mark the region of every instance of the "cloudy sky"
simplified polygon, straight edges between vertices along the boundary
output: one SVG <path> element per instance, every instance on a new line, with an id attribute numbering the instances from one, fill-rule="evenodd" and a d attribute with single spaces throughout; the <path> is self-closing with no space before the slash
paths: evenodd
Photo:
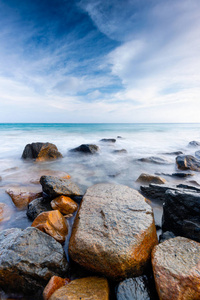
<path id="1" fill-rule="evenodd" d="M 200 0 L 194 0 L 33 0 L 0 0 L 0 122 L 88 122 L 196 122 L 200 121 Z"/>

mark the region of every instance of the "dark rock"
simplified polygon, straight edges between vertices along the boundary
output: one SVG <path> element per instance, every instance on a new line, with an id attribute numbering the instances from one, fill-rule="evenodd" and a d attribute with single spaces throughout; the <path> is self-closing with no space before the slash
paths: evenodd
<path id="1" fill-rule="evenodd" d="M 122 173 L 118 172 L 114 174 L 109 174 L 108 177 L 113 178 L 114 178 L 120 175 Z"/>
<path id="2" fill-rule="evenodd" d="M 99 147 L 93 144 L 83 144 L 78 147 L 70 150 L 72 152 L 80 152 L 88 154 L 95 154 L 97 151 L 98 153 Z"/>
<path id="3" fill-rule="evenodd" d="M 117 136 L 118 139 L 122 139 L 122 136 Z"/>
<path id="4" fill-rule="evenodd" d="M 37 142 L 37 143 L 28 144 L 26 145 L 22 155 L 23 160 L 24 159 L 35 159 L 37 158 L 40 151 L 43 145 L 48 144 L 46 143 Z"/>
<path id="5" fill-rule="evenodd" d="M 193 141 L 189 142 L 188 146 L 194 146 L 195 147 L 200 146 L 200 142 L 196 141 Z"/>
<path id="6" fill-rule="evenodd" d="M 162 227 L 163 231 L 172 231 L 176 235 L 184 236 L 185 237 L 190 238 L 199 242 L 200 242 L 200 193 L 190 190 L 170 190 L 166 191 L 165 203 L 163 205 L 163 212 Z"/>
<path id="7" fill-rule="evenodd" d="M 69 196 L 73 198 L 73 196 L 81 196 L 82 194 L 79 188 L 75 183 L 70 180 L 61 179 L 57 177 L 49 176 L 43 176 L 40 178 L 40 182 L 42 186 L 43 192 L 45 192 L 50 198 L 54 198 L 61 195 Z"/>
<path id="8" fill-rule="evenodd" d="M 177 188 L 187 189 L 196 191 L 200 193 L 200 188 L 190 185 L 184 184 L 179 184 L 178 186 L 177 184 Z"/>
<path id="9" fill-rule="evenodd" d="M 165 231 L 167 232 L 163 232 L 159 237 L 159 243 L 165 242 L 164 241 L 169 239 L 174 238 L 176 237 L 173 232 L 169 231 Z"/>
<path id="10" fill-rule="evenodd" d="M 200 159 L 200 150 L 195 152 L 195 156 L 199 159 Z"/>
<path id="11" fill-rule="evenodd" d="M 39 290 L 44 288 L 53 275 L 63 276 L 67 270 L 68 266 L 64 251 L 61 245 L 51 237 L 37 229 L 28 227 L 24 231 L 18 228 L 14 228 L 2 231 L 0 235 L 0 285 L 5 291 L 7 290 L 15 292 L 21 292 L 32 295 Z"/>
<path id="12" fill-rule="evenodd" d="M 34 200 L 28 205 L 27 213 L 26 213 L 29 219 L 33 221 L 39 214 L 43 212 L 52 210 L 50 203 L 50 200 L 43 199 L 42 197 Z"/>
<path id="13" fill-rule="evenodd" d="M 101 142 L 105 142 L 114 143 L 116 142 L 116 139 L 110 139 L 112 138 L 108 139 L 105 138 L 100 140 Z"/>
<path id="14" fill-rule="evenodd" d="M 56 145 L 49 143 L 42 143 L 38 142 L 36 143 L 28 144 L 26 145 L 22 155 L 23 160 L 24 159 L 35 159 L 39 161 L 51 160 L 55 159 L 62 158 L 62 155 L 58 150 L 56 146 Z"/>
<path id="15" fill-rule="evenodd" d="M 174 151 L 176 152 L 171 152 L 161 153 L 164 155 L 180 155 L 184 153 L 181 151 Z"/>
<path id="16" fill-rule="evenodd" d="M 181 172 L 169 174 L 167 173 L 160 173 L 158 172 L 154 174 L 158 175 L 167 176 L 174 177 L 185 178 L 190 176 L 194 176 L 194 174 L 189 173 L 185 173 Z"/>
<path id="17" fill-rule="evenodd" d="M 122 154 L 127 153 L 127 150 L 125 149 L 122 149 L 118 150 L 114 150 L 113 153 L 118 154 Z"/>
<path id="18" fill-rule="evenodd" d="M 174 190 L 178 189 L 174 186 L 171 186 L 163 184 L 162 185 L 158 184 L 149 184 L 149 186 L 142 186 L 140 187 L 142 194 L 151 199 L 153 199 L 160 200 L 161 202 L 166 200 L 166 197 L 165 192 L 170 189 L 170 190 Z"/>
<path id="19" fill-rule="evenodd" d="M 195 171 L 200 171 L 200 160 L 199 160 L 193 156 L 189 155 L 180 155 L 182 156 L 177 156 L 176 158 L 176 162 L 179 169 L 183 170 L 187 170 L 189 169 Z"/>
<path id="20" fill-rule="evenodd" d="M 155 157 L 154 156 L 150 157 L 142 158 L 138 159 L 138 161 L 150 163 L 161 164 L 169 164 L 170 162 L 165 159 L 160 157 Z"/>

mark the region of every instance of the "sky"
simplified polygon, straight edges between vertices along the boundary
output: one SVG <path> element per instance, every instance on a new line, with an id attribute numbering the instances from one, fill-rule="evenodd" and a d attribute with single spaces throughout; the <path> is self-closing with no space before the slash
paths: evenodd
<path id="1" fill-rule="evenodd" d="M 194 0 L 33 0 L 0 0 L 0 123 L 6 122 L 55 123 L 127 123 L 188 122 L 200 122 L 200 0 Z"/>

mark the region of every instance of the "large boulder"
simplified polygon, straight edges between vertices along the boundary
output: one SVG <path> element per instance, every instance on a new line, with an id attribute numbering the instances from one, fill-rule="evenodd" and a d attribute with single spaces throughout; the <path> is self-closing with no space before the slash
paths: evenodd
<path id="1" fill-rule="evenodd" d="M 107 184 L 98 184 L 89 188 L 84 196 L 74 224 L 69 246 L 69 253 L 72 259 L 89 270 L 95 271 L 113 279 L 122 279 L 127 277 L 140 276 L 148 265 L 152 248 L 157 244 L 157 239 L 152 208 L 146 203 L 144 198 L 135 190 L 123 185 Z"/>
<path id="2" fill-rule="evenodd" d="M 13 202 L 18 209 L 23 209 L 27 208 L 28 204 L 33 200 L 42 196 L 42 191 L 40 186 L 22 186 L 20 187 L 10 187 L 10 188 L 6 190 L 6 192 L 11 198 Z"/>
<path id="3" fill-rule="evenodd" d="M 179 169 L 182 170 L 190 170 L 188 169 L 195 171 L 200 171 L 200 160 L 191 155 L 181 155 L 176 157 L 176 163 Z"/>
<path id="4" fill-rule="evenodd" d="M 94 144 L 84 144 L 80 145 L 80 146 L 70 150 L 72 152 L 79 152 L 87 154 L 94 154 L 99 151 L 99 147 Z"/>
<path id="5" fill-rule="evenodd" d="M 28 206 L 27 213 L 26 213 L 29 219 L 33 221 L 40 213 L 47 211 L 51 211 L 52 209 L 50 203 L 48 199 L 45 199 L 41 197 L 40 198 L 34 199 Z"/>
<path id="6" fill-rule="evenodd" d="M 166 180 L 164 178 L 157 176 L 144 173 L 142 173 L 138 178 L 136 181 L 136 182 L 144 184 L 148 184 L 152 183 L 159 184 L 165 184 L 166 182 Z"/>
<path id="7" fill-rule="evenodd" d="M 70 198 L 65 196 L 60 196 L 51 201 L 51 206 L 54 210 L 58 210 L 63 214 L 65 215 L 72 214 L 78 209 L 78 204 Z"/>
<path id="8" fill-rule="evenodd" d="M 22 292 L 30 295 L 39 290 L 44 288 L 51 277 L 55 275 L 63 276 L 67 270 L 68 266 L 64 251 L 61 245 L 51 237 L 35 228 L 28 227 L 24 230 L 18 228 L 14 228 L 2 231 L 0 234 L 0 287 L 5 290 L 17 292 Z"/>
<path id="9" fill-rule="evenodd" d="M 74 280 L 59 289 L 51 296 L 49 300 L 77 300 L 81 299 L 86 300 L 86 299 L 91 300 L 95 299 L 96 300 L 109 300 L 109 288 L 107 279 L 98 277 L 86 277 L 88 278 L 83 278 Z"/>
<path id="10" fill-rule="evenodd" d="M 175 191 L 169 189 L 166 193 L 166 199 L 163 205 L 163 216 L 162 227 L 163 231 L 172 231 L 176 235 L 184 236 L 195 240 L 200 242 L 200 193 L 190 190 L 177 190 Z"/>
<path id="11" fill-rule="evenodd" d="M 73 182 L 70 180 L 61 179 L 57 177 L 51 176 L 43 176 L 40 178 L 40 182 L 42 186 L 43 191 L 52 199 L 61 195 L 69 196 L 70 197 L 77 196 L 81 196 L 82 194 L 79 187 Z"/>
<path id="12" fill-rule="evenodd" d="M 28 144 L 26 145 L 22 155 L 23 160 L 24 159 L 36 159 L 36 161 L 42 161 L 58 159 L 58 158 L 62 158 L 62 154 L 60 153 L 55 145 L 51 143 L 44 143 L 38 142 L 36 143 Z"/>
<path id="13" fill-rule="evenodd" d="M 33 221 L 32 226 L 48 234 L 54 238 L 56 240 L 61 243 L 65 242 L 65 238 L 68 233 L 68 228 L 66 224 L 65 219 L 61 213 L 57 210 L 53 210 L 55 211 L 50 211 L 44 212 L 37 216 L 35 220 Z"/>
<path id="14" fill-rule="evenodd" d="M 152 254 L 152 262 L 155 281 L 158 294 L 160 300 L 180 300 L 196 300 L 200 299 L 200 244 L 194 241 L 181 237 L 175 237 L 177 238 L 170 239 L 158 245 L 153 249 Z"/>

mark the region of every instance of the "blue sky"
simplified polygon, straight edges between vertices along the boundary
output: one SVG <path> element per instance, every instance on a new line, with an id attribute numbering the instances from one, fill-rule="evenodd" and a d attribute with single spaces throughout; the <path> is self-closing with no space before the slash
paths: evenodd
<path id="1" fill-rule="evenodd" d="M 142 122 L 200 122 L 200 0 L 65 0 L 0 0 L 0 122 Z"/>

